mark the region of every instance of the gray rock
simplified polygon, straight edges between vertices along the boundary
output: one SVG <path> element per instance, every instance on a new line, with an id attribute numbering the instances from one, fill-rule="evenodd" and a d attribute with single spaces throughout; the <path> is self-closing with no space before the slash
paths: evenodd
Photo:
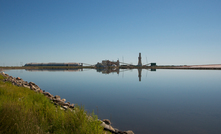
<path id="1" fill-rule="evenodd" d="M 44 92 L 43 94 L 48 97 L 53 97 L 53 95 L 52 95 L 48 92 Z"/>
<path id="2" fill-rule="evenodd" d="M 65 109 L 65 110 L 68 109 L 68 106 L 63 106 L 61 107 Z"/>
<path id="3" fill-rule="evenodd" d="M 103 122 L 102 121 L 101 126 L 105 128 L 103 129 L 110 131 L 111 132 L 115 132 L 115 130 L 112 126 L 108 125 Z"/>
<path id="4" fill-rule="evenodd" d="M 26 85 L 24 85 L 22 86 L 30 89 L 30 86 Z"/>
<path id="5" fill-rule="evenodd" d="M 35 86 L 31 85 L 30 84 L 30 89 L 33 90 L 35 90 Z"/>
<path id="6" fill-rule="evenodd" d="M 33 82 L 29 82 L 30 87 L 31 85 L 35 85 L 35 83 Z"/>
<path id="7" fill-rule="evenodd" d="M 60 100 L 64 102 L 67 100 L 65 99 Z"/>
<path id="8" fill-rule="evenodd" d="M 134 132 L 130 130 L 126 131 L 123 131 L 127 134 L 134 134 Z"/>
<path id="9" fill-rule="evenodd" d="M 62 106 L 68 106 L 69 108 L 70 104 L 66 103 L 63 103 Z"/>
<path id="10" fill-rule="evenodd" d="M 70 104 L 69 107 L 70 108 L 74 108 L 74 104 Z"/>
<path id="11" fill-rule="evenodd" d="M 60 103 L 58 102 L 64 103 L 59 99 L 61 98 L 55 99 L 57 98 L 53 98 L 53 102 Z"/>
<path id="12" fill-rule="evenodd" d="M 17 77 L 16 80 L 21 80 L 21 78 L 19 77 Z"/>
<path id="13" fill-rule="evenodd" d="M 55 95 L 54 98 L 58 99 L 59 98 L 60 100 L 61 97 L 57 95 Z"/>
<path id="14" fill-rule="evenodd" d="M 111 125 L 111 123 L 109 119 L 104 119 L 102 120 L 105 124 L 110 125 Z"/>

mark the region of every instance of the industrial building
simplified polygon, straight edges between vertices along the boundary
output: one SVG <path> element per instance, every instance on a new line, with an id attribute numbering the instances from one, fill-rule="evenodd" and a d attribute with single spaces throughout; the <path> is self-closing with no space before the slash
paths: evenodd
<path id="1" fill-rule="evenodd" d="M 142 66 L 141 57 L 141 53 L 139 53 L 138 61 L 138 65 L 136 66 Z"/>
<path id="2" fill-rule="evenodd" d="M 81 63 L 26 63 L 25 66 L 83 66 L 83 64 Z"/>
<path id="3" fill-rule="evenodd" d="M 110 66 L 115 67 L 119 67 L 120 63 L 118 59 L 115 63 L 115 61 L 103 60 L 102 59 L 102 63 L 99 63 L 99 62 L 94 66 L 99 67 L 112 67 Z"/>

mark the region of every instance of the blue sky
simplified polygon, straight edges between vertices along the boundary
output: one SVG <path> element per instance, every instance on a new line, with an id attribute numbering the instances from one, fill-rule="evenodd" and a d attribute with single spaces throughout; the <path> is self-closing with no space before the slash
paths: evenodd
<path id="1" fill-rule="evenodd" d="M 143 64 L 147 62 L 155 62 L 159 65 L 164 65 L 221 64 L 221 0 L 124 0 L 31 0 L 0 0 L 0 66 L 15 66 L 31 62 L 80 62 L 94 64 L 106 59 L 113 60 L 118 60 L 128 63 L 137 64 L 139 51 L 141 52 Z"/>

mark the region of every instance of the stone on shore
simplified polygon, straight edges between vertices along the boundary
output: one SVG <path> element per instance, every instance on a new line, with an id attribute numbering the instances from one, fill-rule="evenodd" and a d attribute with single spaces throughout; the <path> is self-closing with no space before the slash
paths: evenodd
<path id="1" fill-rule="evenodd" d="M 126 131 L 125 130 L 126 134 L 134 134 L 134 132 L 130 130 Z"/>
<path id="2" fill-rule="evenodd" d="M 64 102 L 67 100 L 65 99 L 60 100 Z"/>
<path id="3" fill-rule="evenodd" d="M 103 129 L 110 131 L 111 132 L 115 132 L 115 130 L 112 126 L 108 125 L 103 122 L 102 121 L 101 126 L 105 128 Z"/>
<path id="4" fill-rule="evenodd" d="M 59 99 L 57 98 L 61 99 L 61 97 L 57 95 L 55 95 L 54 98 L 57 99 Z"/>
<path id="5" fill-rule="evenodd" d="M 19 77 L 17 77 L 16 80 L 21 80 L 21 78 Z"/>
<path id="6" fill-rule="evenodd" d="M 53 97 L 53 95 L 52 95 L 48 92 L 43 92 L 44 95 L 48 97 Z"/>
<path id="7" fill-rule="evenodd" d="M 102 120 L 105 124 L 110 125 L 111 125 L 111 123 L 109 119 L 104 119 Z"/>
<path id="8" fill-rule="evenodd" d="M 70 108 L 74 108 L 74 104 L 70 104 L 69 107 Z"/>

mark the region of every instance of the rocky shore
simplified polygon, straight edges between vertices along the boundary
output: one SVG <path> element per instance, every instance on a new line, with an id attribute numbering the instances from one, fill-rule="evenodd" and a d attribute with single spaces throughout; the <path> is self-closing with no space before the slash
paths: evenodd
<path id="1" fill-rule="evenodd" d="M 3 72 L 0 73 L 0 74 L 4 76 L 6 78 L 2 81 L 6 82 L 10 82 L 14 85 L 21 87 L 29 88 L 29 89 L 42 94 L 46 97 L 56 106 L 60 106 L 60 109 L 65 110 L 70 109 L 68 110 L 74 111 L 75 107 L 74 108 L 74 104 L 69 103 L 71 102 L 66 102 L 66 99 L 61 99 L 61 97 L 57 95 L 53 95 L 48 92 L 46 92 L 40 88 L 40 87 L 33 82 L 29 82 L 25 81 L 19 77 L 16 78 L 8 75 Z M 101 126 L 104 127 L 104 130 L 107 131 L 111 132 L 113 134 L 134 134 L 133 131 L 130 130 L 126 131 L 121 131 L 117 129 L 112 127 L 111 124 L 110 120 L 106 119 L 100 120 L 101 122 Z"/>

